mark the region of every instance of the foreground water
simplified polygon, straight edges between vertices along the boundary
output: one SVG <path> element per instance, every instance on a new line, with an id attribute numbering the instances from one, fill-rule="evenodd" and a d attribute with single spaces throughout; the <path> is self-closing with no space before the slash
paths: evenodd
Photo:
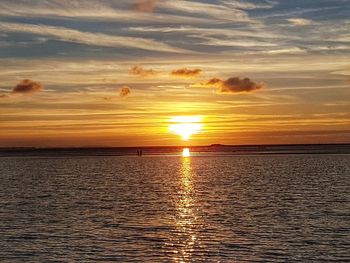
<path id="1" fill-rule="evenodd" d="M 108 157 L 16 157 L 0 158 L 0 262 L 92 262 L 100 261 L 141 262 L 347 262 L 350 258 L 350 155 L 305 155 L 220 156 L 183 158 L 179 156 Z"/>

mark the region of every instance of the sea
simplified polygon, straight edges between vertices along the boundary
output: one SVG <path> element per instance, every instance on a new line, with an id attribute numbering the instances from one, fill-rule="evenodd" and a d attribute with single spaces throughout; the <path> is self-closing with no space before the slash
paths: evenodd
<path id="1" fill-rule="evenodd" d="M 350 144 L 337 145 L 283 145 L 261 146 L 234 146 L 214 145 L 202 147 L 188 147 L 190 154 L 183 155 L 184 147 L 104 148 L 64 148 L 48 149 L 26 148 L 0 148 L 0 262 L 350 262 Z"/>

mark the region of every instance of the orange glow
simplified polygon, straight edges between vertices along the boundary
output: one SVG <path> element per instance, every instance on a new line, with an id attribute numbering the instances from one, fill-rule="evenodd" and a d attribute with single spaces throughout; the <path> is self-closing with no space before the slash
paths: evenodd
<path id="1" fill-rule="evenodd" d="M 173 124 L 170 124 L 169 129 L 170 132 L 181 136 L 183 141 L 187 141 L 190 139 L 191 135 L 199 133 L 202 129 L 203 125 L 201 123 L 202 117 L 200 116 L 176 116 L 178 117 L 174 117 L 169 121 Z"/>

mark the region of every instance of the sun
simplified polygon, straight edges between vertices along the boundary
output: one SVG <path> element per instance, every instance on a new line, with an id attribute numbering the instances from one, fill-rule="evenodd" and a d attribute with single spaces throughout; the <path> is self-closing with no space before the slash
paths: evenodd
<path id="1" fill-rule="evenodd" d="M 188 141 L 193 134 L 197 134 L 198 133 L 202 130 L 203 126 L 201 122 L 202 118 L 201 116 L 175 116 L 177 117 L 172 117 L 170 120 L 169 130 L 170 132 L 178 135 L 181 136 L 182 140 L 187 141 Z"/>

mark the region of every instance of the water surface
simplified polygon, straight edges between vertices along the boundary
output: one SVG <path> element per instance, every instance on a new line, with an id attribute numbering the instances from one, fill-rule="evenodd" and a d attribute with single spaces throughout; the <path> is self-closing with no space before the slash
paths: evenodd
<path id="1" fill-rule="evenodd" d="M 131 156 L 33 157 L 0 157 L 0 262 L 94 262 L 99 261 L 142 262 L 338 262 L 350 260 L 350 155 L 294 155 L 221 156 L 202 157 L 158 156 L 135 157 Z"/>

